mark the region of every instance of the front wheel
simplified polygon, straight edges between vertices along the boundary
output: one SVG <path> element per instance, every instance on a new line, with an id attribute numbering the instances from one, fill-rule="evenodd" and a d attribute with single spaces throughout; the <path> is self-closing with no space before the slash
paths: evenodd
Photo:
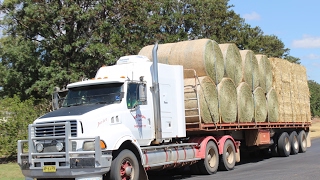
<path id="1" fill-rule="evenodd" d="M 111 165 L 110 174 L 110 179 L 113 180 L 138 180 L 139 176 L 139 164 L 137 159 L 133 152 L 129 150 L 124 150 L 120 152 L 120 153 L 113 161 Z"/>

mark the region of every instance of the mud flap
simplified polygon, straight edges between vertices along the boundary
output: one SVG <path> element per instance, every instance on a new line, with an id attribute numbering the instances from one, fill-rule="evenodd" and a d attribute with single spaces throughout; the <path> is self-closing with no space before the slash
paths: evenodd
<path id="1" fill-rule="evenodd" d="M 307 132 L 306 133 L 307 139 L 306 137 L 307 141 L 307 147 L 311 147 L 311 139 L 310 134 L 311 133 Z"/>

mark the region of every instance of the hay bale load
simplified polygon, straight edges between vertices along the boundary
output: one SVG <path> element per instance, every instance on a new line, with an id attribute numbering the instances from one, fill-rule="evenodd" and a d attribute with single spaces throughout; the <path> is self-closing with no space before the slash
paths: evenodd
<path id="1" fill-rule="evenodd" d="M 159 44 L 158 51 L 158 62 L 173 65 L 182 65 L 186 69 L 194 69 L 199 77 L 204 76 L 209 76 L 217 85 L 223 77 L 224 73 L 224 67 L 223 56 L 220 49 L 218 44 L 214 41 L 209 39 L 198 39 L 200 40 L 184 41 L 176 43 Z M 153 45 L 144 47 L 140 50 L 139 55 L 147 56 L 152 61 L 152 51 Z M 185 78 L 193 77 L 194 73 L 190 72 L 185 74 Z"/>
<path id="2" fill-rule="evenodd" d="M 279 103 L 276 91 L 274 90 L 276 89 L 271 88 L 267 94 L 266 96 L 267 100 L 267 118 L 268 122 L 279 122 Z"/>
<path id="3" fill-rule="evenodd" d="M 186 122 L 191 123 L 199 123 L 199 113 L 197 109 L 198 105 L 196 100 L 191 100 L 197 98 L 198 91 L 200 106 L 200 121 L 203 123 L 233 123 L 237 122 L 241 123 L 254 122 L 311 122 L 310 101 L 310 97 L 306 73 L 306 69 L 301 65 L 290 63 L 289 61 L 277 58 L 268 58 L 264 55 L 256 55 L 250 50 L 239 50 L 236 45 L 231 43 L 223 44 L 218 44 L 214 41 L 209 39 L 201 39 L 197 40 L 185 41 L 175 43 L 159 44 L 158 51 L 158 62 L 171 65 L 183 65 L 184 71 L 185 85 L 193 88 L 185 88 L 185 103 L 186 113 Z M 154 46 L 150 45 L 145 47 L 140 50 L 139 55 L 145 55 L 152 61 L 152 50 Z M 199 82 L 194 83 L 198 76 Z"/>
<path id="4" fill-rule="evenodd" d="M 291 64 L 289 61 L 277 58 L 270 58 L 270 61 L 272 65 L 273 77 L 273 86 L 277 94 L 279 103 L 279 117 L 280 115 L 279 121 L 282 122 L 293 122 L 294 117 L 292 105 L 291 92 L 292 88 L 291 79 Z"/>
<path id="5" fill-rule="evenodd" d="M 231 43 L 226 43 L 228 44 L 219 44 L 223 57 L 224 61 L 225 77 L 228 77 L 232 79 L 236 86 L 240 85 L 239 84 L 242 80 L 242 61 L 241 56 L 239 50 L 235 44 Z"/>
<path id="6" fill-rule="evenodd" d="M 237 112 L 237 93 L 236 88 L 232 79 L 228 78 L 223 78 L 217 87 L 218 91 L 219 110 L 222 122 L 225 123 L 232 123 L 236 122 Z"/>
<path id="7" fill-rule="evenodd" d="M 168 64 L 169 64 L 169 58 L 168 60 L 172 47 L 176 44 L 174 43 L 168 43 L 164 44 L 160 44 L 158 45 L 158 49 L 157 53 L 158 61 L 159 63 Z M 153 60 L 152 51 L 154 47 L 154 45 L 150 45 L 142 48 L 138 54 L 138 55 L 142 55 L 147 57 L 148 58 L 152 61 Z"/>
<path id="8" fill-rule="evenodd" d="M 252 50 L 241 50 L 240 53 L 242 60 L 242 69 L 243 81 L 247 82 L 251 89 L 252 90 L 256 89 L 259 85 L 259 81 L 260 77 L 259 69 L 257 60 Z"/>
<path id="9" fill-rule="evenodd" d="M 311 118 L 310 108 L 309 103 L 310 105 L 310 95 L 307 81 L 306 68 L 298 64 L 291 64 L 291 81 L 293 84 L 293 89 L 292 93 L 293 101 L 293 107 L 295 114 L 296 112 L 296 117 L 295 122 L 310 122 Z"/>
<path id="10" fill-rule="evenodd" d="M 265 91 L 265 93 L 267 93 L 271 90 L 272 86 L 272 68 L 269 60 L 266 55 L 255 55 L 258 62 L 259 67 L 260 79 L 260 87 L 262 87 Z"/>
<path id="11" fill-rule="evenodd" d="M 311 118 L 310 107 L 309 90 L 307 80 L 306 70 L 303 66 L 296 64 L 291 63 L 287 60 L 276 58 L 269 58 L 272 66 L 273 78 L 273 85 L 272 85 L 275 90 L 278 97 L 279 105 L 279 116 L 280 122 L 310 122 Z"/>
<path id="12" fill-rule="evenodd" d="M 218 96 L 216 86 L 209 77 L 205 76 L 203 77 L 198 77 L 199 81 L 194 78 L 192 78 L 184 79 L 185 91 L 185 97 L 186 121 L 188 123 L 199 122 L 199 118 L 198 109 L 197 111 L 198 106 L 196 98 L 196 92 L 194 89 L 195 87 L 198 92 L 199 96 L 200 114 L 202 124 L 203 123 L 210 123 L 217 122 L 219 121 L 218 102 Z"/>
<path id="13" fill-rule="evenodd" d="M 264 91 L 261 87 L 257 87 L 254 91 L 253 93 L 254 105 L 254 118 L 255 122 L 266 122 L 267 114 L 267 106 L 266 97 Z"/>
<path id="14" fill-rule="evenodd" d="M 244 82 L 241 82 L 237 88 L 237 101 L 238 113 L 237 118 L 238 116 L 238 122 L 252 122 L 254 114 L 254 105 L 252 93 L 250 88 L 248 84 Z"/>
<path id="15" fill-rule="evenodd" d="M 183 65 L 184 69 L 192 69 L 196 70 L 198 76 L 209 76 L 217 85 L 223 77 L 224 69 L 223 57 L 220 49 L 218 44 L 214 41 L 209 39 L 200 39 L 198 40 L 186 41 L 178 42 L 172 47 L 171 52 L 169 58 L 169 64 L 176 64 Z"/>

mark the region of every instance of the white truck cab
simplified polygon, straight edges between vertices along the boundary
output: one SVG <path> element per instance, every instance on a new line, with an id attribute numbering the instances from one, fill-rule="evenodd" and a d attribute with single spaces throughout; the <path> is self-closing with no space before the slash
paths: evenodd
<path id="1" fill-rule="evenodd" d="M 29 126 L 29 139 L 18 141 L 18 162 L 24 175 L 29 178 L 51 178 L 100 179 L 111 169 L 111 179 L 117 179 L 114 177 L 132 177 L 135 172 L 135 180 L 139 170 L 131 168 L 135 164 L 141 167 L 139 171 L 144 168 L 159 166 L 163 160 L 148 161 L 144 155 L 152 144 L 171 142 L 173 138 L 186 137 L 185 125 L 183 71 L 183 66 L 158 64 L 159 76 L 155 75 L 152 62 L 144 56 L 126 56 L 119 59 L 116 65 L 101 67 L 96 74 L 95 78 L 67 85 L 68 93 L 63 102 L 62 107 L 40 117 Z M 116 173 L 112 171 L 112 162 L 123 154 L 128 155 L 135 156 L 136 160 L 118 163 Z M 152 76 L 157 76 L 159 87 L 157 92 Z M 159 94 L 159 106 L 154 103 L 154 93 Z M 155 119 L 155 109 L 159 110 L 161 119 Z M 28 152 L 24 152 L 23 144 L 28 144 Z M 120 166 L 120 176 L 118 175 Z"/>

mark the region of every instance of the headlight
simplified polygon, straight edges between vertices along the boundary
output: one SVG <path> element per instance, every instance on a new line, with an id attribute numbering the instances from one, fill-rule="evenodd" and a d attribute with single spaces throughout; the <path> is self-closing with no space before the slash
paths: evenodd
<path id="1" fill-rule="evenodd" d="M 56 147 L 57 150 L 60 151 L 62 150 L 64 146 L 63 143 L 59 142 L 57 142 Z"/>
<path id="2" fill-rule="evenodd" d="M 36 151 L 39 153 L 43 151 L 44 147 L 42 143 L 37 143 L 36 146 Z"/>
<path id="3" fill-rule="evenodd" d="M 94 151 L 95 149 L 95 142 L 93 141 L 85 141 L 83 144 L 82 150 L 83 149 L 85 151 Z M 100 140 L 99 144 L 101 149 L 106 149 L 107 147 L 107 146 L 103 140 Z"/>

